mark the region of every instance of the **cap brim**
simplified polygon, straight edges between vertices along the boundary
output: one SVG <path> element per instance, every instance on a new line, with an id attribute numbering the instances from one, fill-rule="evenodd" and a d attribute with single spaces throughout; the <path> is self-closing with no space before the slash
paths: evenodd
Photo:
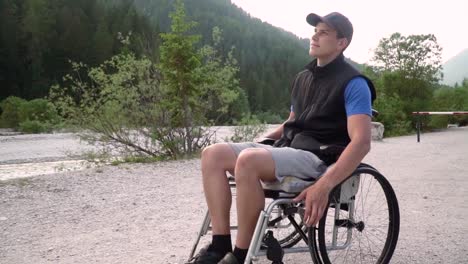
<path id="1" fill-rule="evenodd" d="M 306 17 L 306 21 L 311 25 L 315 27 L 319 22 L 323 22 L 324 21 L 322 17 L 316 14 L 312 13 L 311 13 Z"/>

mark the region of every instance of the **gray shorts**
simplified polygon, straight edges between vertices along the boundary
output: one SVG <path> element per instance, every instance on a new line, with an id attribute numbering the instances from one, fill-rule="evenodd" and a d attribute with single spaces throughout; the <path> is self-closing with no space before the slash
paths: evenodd
<path id="1" fill-rule="evenodd" d="M 267 145 L 251 142 L 246 142 L 242 143 L 228 143 L 234 151 L 237 157 L 242 150 L 249 148 L 262 148 L 271 152 L 275 165 L 275 175 L 279 182 L 282 182 L 285 177 L 291 176 L 307 180 L 316 179 L 322 175 L 327 169 L 327 167 L 323 161 L 318 158 L 315 154 L 307 151 L 286 147 L 277 148 Z"/>

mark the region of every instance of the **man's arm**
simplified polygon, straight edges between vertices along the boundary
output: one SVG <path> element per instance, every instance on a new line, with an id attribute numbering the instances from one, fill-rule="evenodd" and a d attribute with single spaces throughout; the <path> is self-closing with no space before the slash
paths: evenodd
<path id="1" fill-rule="evenodd" d="M 305 212 L 304 219 L 307 226 L 315 226 L 321 218 L 325 209 L 328 204 L 328 198 L 330 193 L 333 188 L 347 178 L 354 171 L 365 156 L 370 151 L 371 139 L 371 116 L 364 114 L 356 114 L 348 117 L 348 133 L 351 141 L 340 156 L 336 163 L 328 169 L 320 179 L 314 184 L 302 192 L 299 196 L 294 199 L 297 202 L 305 199 Z"/>
<path id="2" fill-rule="evenodd" d="M 289 116 L 288 119 L 279 126 L 272 132 L 268 134 L 263 138 L 266 139 L 272 139 L 277 140 L 282 136 L 284 125 L 287 122 L 295 118 L 294 112 L 291 111 Z"/>

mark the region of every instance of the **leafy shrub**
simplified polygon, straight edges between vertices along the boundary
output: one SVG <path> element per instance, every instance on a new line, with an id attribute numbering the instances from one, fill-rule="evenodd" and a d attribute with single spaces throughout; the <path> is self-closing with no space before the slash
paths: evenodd
<path id="1" fill-rule="evenodd" d="M 466 111 L 468 108 L 468 86 L 463 86 L 454 88 L 448 87 L 442 87 L 435 91 L 433 99 L 432 98 L 431 108 L 434 111 Z M 468 116 L 463 115 L 461 116 L 446 115 L 444 116 L 430 116 L 429 127 L 434 128 L 445 128 L 449 124 L 458 124 L 462 126 L 468 123 Z"/>
<path id="2" fill-rule="evenodd" d="M 283 123 L 286 119 L 286 118 L 280 116 L 279 114 L 268 111 L 267 112 L 263 112 L 256 114 L 257 118 L 263 123 L 270 124 L 279 124 Z"/>
<path id="3" fill-rule="evenodd" d="M 21 122 L 19 125 L 19 129 L 21 132 L 30 133 L 40 133 L 51 132 L 53 128 L 53 125 L 48 122 L 44 122 L 37 120 L 28 120 Z"/>
<path id="4" fill-rule="evenodd" d="M 59 117 L 55 108 L 54 105 L 45 99 L 34 99 L 21 105 L 19 112 L 20 120 L 22 121 L 31 120 L 35 120 L 45 122 L 58 123 Z"/>
<path id="5" fill-rule="evenodd" d="M 254 115 L 245 115 L 240 121 L 236 122 L 237 127 L 234 128 L 234 134 L 226 141 L 237 142 L 251 142 L 262 133 L 266 130 L 266 125 L 260 122 L 260 120 Z"/>
<path id="6" fill-rule="evenodd" d="M 411 121 L 408 116 L 403 110 L 404 106 L 403 102 L 398 96 L 394 95 L 395 96 L 386 96 L 378 97 L 375 103 L 375 109 L 379 110 L 379 114 L 375 120 L 384 124 L 385 130 L 385 136 L 396 136 L 408 134 L 411 130 Z"/>
<path id="7" fill-rule="evenodd" d="M 0 105 L 3 111 L 0 120 L 1 127 L 7 127 L 17 129 L 20 131 L 28 133 L 40 133 L 52 131 L 55 125 L 59 123 L 60 119 L 55 109 L 54 105 L 45 99 L 34 99 L 30 101 L 27 101 L 21 98 L 10 96 L 1 102 Z"/>
<path id="8" fill-rule="evenodd" d="M 18 97 L 12 96 L 9 97 L 0 102 L 0 108 L 2 109 L 2 113 L 0 117 L 0 127 L 11 128 L 18 128 L 21 121 L 20 116 L 20 109 L 26 102 L 27 101 L 23 99 Z"/>

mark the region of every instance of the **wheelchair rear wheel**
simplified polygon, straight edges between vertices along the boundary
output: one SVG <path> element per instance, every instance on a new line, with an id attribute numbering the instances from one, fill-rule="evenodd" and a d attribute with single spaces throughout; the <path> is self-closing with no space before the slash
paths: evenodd
<path id="1" fill-rule="evenodd" d="M 399 210 L 396 196 L 389 182 L 377 170 L 363 163 L 355 172 L 352 177 L 357 182 L 355 191 L 346 198 L 331 198 L 330 205 L 322 218 L 316 231 L 318 235 L 316 241 L 312 241 L 312 246 L 319 263 L 389 263 L 397 243 L 399 232 Z M 310 228 L 309 235 L 315 236 L 315 229 Z"/>

